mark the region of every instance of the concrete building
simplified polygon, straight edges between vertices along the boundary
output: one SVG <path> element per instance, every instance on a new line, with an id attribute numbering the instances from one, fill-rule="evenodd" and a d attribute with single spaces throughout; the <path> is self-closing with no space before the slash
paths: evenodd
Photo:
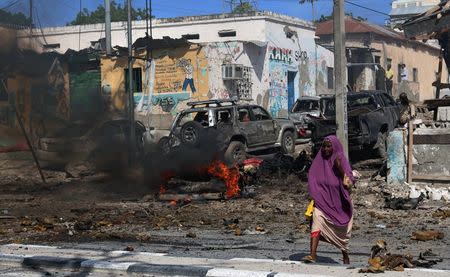
<path id="1" fill-rule="evenodd" d="M 135 98 L 138 104 L 137 109 L 140 114 L 160 115 L 164 122 L 170 121 L 175 113 L 188 101 L 215 98 L 234 98 L 257 103 L 264 106 L 274 116 L 286 116 L 289 109 L 298 97 L 314 95 L 330 92 L 333 87 L 333 53 L 315 43 L 315 26 L 311 23 L 297 18 L 266 12 L 257 12 L 249 14 L 226 14 L 153 20 L 153 38 L 163 40 L 185 38 L 191 44 L 183 46 L 160 48 L 154 54 L 154 63 L 146 65 L 137 59 L 133 70 L 142 83 L 137 84 Z M 35 39 L 41 42 L 41 51 L 55 50 L 62 53 L 70 49 L 79 50 L 93 46 L 104 36 L 104 23 L 94 25 L 56 27 L 34 31 Z M 100 63 L 102 88 L 108 88 L 113 96 L 113 104 L 118 108 L 122 107 L 125 91 L 125 74 L 126 63 L 119 64 L 111 58 L 104 57 Z M 112 23 L 112 45 L 127 46 L 126 22 Z M 145 21 L 134 21 L 133 26 L 133 39 L 145 37 Z M 20 40 L 27 40 L 27 33 L 18 36 Z"/>
<path id="2" fill-rule="evenodd" d="M 407 20 L 412 17 L 425 12 L 434 6 L 439 4 L 442 1 L 438 0 L 396 0 L 392 2 L 392 8 L 390 14 L 389 12 L 390 18 L 390 24 L 391 28 L 396 28 L 398 27 Z"/>
<path id="3" fill-rule="evenodd" d="M 397 97 L 400 92 L 407 92 L 410 98 L 416 101 L 421 101 L 435 98 L 435 88 L 431 85 L 436 79 L 436 73 L 439 60 L 440 49 L 436 47 L 416 41 L 411 41 L 405 38 L 403 34 L 399 33 L 387 28 L 356 20 L 350 17 L 346 17 L 345 21 L 346 35 L 346 49 L 348 64 L 348 81 L 353 90 L 357 90 L 385 89 L 385 84 L 384 71 L 390 63 L 394 72 L 393 96 Z M 317 34 L 320 38 L 319 42 L 325 46 L 332 47 L 333 43 L 333 24 L 331 20 L 317 25 Z M 406 64 L 407 76 L 407 80 L 402 80 L 399 73 L 401 70 L 401 64 Z M 448 76 L 445 65 L 442 76 Z"/>

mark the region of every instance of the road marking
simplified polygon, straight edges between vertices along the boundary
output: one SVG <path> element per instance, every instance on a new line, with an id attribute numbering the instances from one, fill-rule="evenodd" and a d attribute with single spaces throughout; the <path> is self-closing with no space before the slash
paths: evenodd
<path id="1" fill-rule="evenodd" d="M 450 270 L 433 269 L 425 268 L 405 268 L 405 271 L 413 271 L 411 272 L 417 271 L 421 272 L 440 273 L 447 273 L 447 271 L 450 275 Z"/>
<path id="2" fill-rule="evenodd" d="M 149 256 L 153 256 L 160 257 L 165 256 L 168 254 L 166 253 L 158 253 L 146 252 L 142 252 L 124 251 L 111 251 L 110 254 L 119 255 L 138 255 Z"/>
<path id="3" fill-rule="evenodd" d="M 58 249 L 58 247 L 54 246 L 41 245 L 25 244 L 16 244 L 12 243 L 14 244 L 7 244 L 3 246 L 9 247 L 24 248 L 28 248 L 28 249 L 32 248 L 43 249 Z"/>
<path id="4" fill-rule="evenodd" d="M 273 276 L 275 277 L 334 277 L 330 275 L 325 275 L 307 274 L 303 274 L 285 273 L 278 273 Z"/>
<path id="5" fill-rule="evenodd" d="M 264 263 L 268 262 L 270 263 L 287 264 L 294 264 L 301 265 L 305 263 L 299 261 L 281 260 L 265 259 L 247 258 L 232 258 L 231 261 L 236 261 L 249 262 L 260 263 Z"/>
<path id="6" fill-rule="evenodd" d="M 106 269 L 113 270 L 118 270 L 125 271 L 132 265 L 136 264 L 136 262 L 120 262 L 102 261 L 92 260 L 88 260 L 81 263 L 81 267 L 84 268 Z"/>
<path id="7" fill-rule="evenodd" d="M 239 270 L 232 269 L 226 268 L 214 268 L 210 270 L 209 270 L 206 275 L 208 277 L 267 277 L 267 276 L 272 273 L 268 271 L 267 272 L 259 271 Z"/>

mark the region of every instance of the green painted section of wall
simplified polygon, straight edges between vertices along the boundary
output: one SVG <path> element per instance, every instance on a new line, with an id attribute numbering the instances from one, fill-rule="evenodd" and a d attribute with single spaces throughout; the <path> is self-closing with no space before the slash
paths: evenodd
<path id="1" fill-rule="evenodd" d="M 103 109 L 101 93 L 101 77 L 100 70 L 91 70 L 83 72 L 70 73 L 70 102 L 71 120 L 80 120 L 87 119 L 100 113 Z"/>

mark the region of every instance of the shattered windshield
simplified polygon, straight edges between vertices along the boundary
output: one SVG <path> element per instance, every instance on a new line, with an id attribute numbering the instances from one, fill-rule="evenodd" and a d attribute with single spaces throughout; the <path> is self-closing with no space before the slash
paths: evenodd
<path id="1" fill-rule="evenodd" d="M 319 101 L 317 100 L 300 100 L 296 102 L 292 110 L 293 113 L 300 112 L 308 112 L 315 111 L 319 110 Z"/>
<path id="2" fill-rule="evenodd" d="M 347 98 L 347 107 L 348 111 L 354 110 L 365 107 L 363 108 L 376 109 L 377 107 L 375 101 L 372 95 L 349 95 Z M 327 117 L 332 117 L 336 115 L 336 111 L 335 98 L 321 98 L 321 102 L 323 114 Z"/>

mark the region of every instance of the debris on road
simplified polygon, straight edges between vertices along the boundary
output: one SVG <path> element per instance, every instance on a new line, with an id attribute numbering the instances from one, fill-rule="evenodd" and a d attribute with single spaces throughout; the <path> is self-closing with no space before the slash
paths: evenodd
<path id="1" fill-rule="evenodd" d="M 386 271 L 404 271 L 405 268 L 424 267 L 428 268 L 442 261 L 442 259 L 432 252 L 430 249 L 420 253 L 418 260 L 414 260 L 411 255 L 391 254 L 387 249 L 387 243 L 383 240 L 378 240 L 371 250 L 371 255 L 368 261 L 368 267 L 360 269 L 358 273 L 382 273 Z"/>
<path id="2" fill-rule="evenodd" d="M 444 233 L 438 231 L 432 230 L 424 230 L 422 231 L 417 231 L 412 234 L 411 238 L 412 240 L 425 241 L 443 239 L 444 237 Z"/>

